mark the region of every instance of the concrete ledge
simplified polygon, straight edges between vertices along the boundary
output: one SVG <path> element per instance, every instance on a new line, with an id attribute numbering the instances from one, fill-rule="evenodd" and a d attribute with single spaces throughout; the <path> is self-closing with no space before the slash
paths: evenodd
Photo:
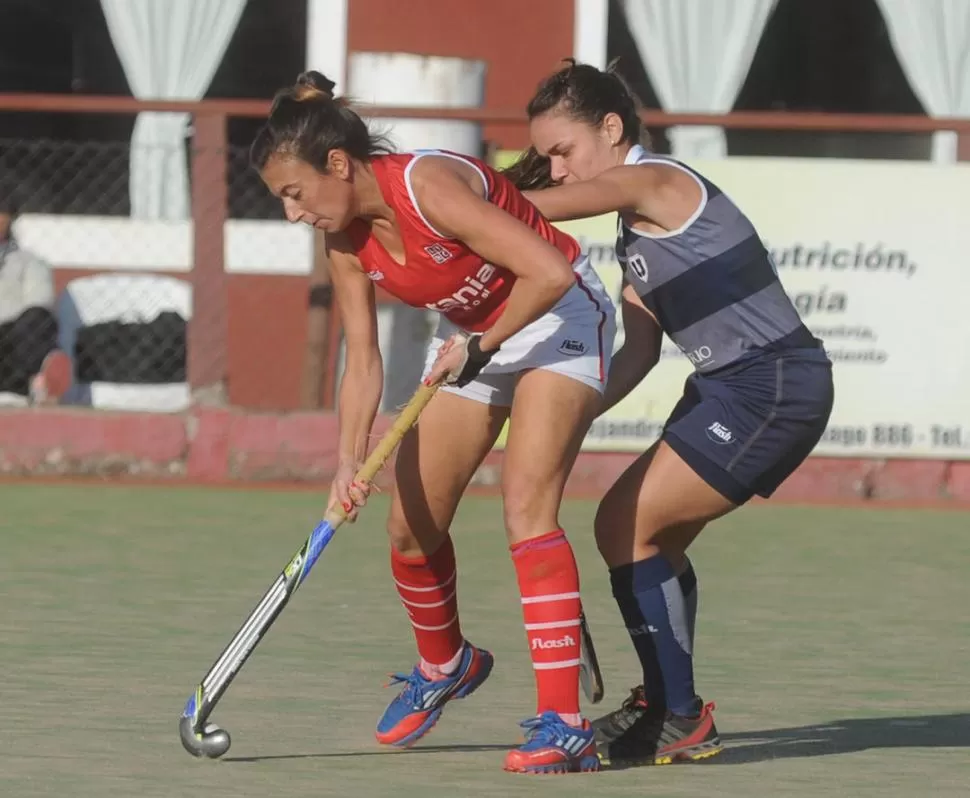
<path id="1" fill-rule="evenodd" d="M 177 415 L 105 412 L 81 409 L 0 408 L 0 474 L 9 477 L 105 477 L 207 484 L 327 484 L 337 462 L 337 428 L 335 415 L 323 413 L 274 414 L 202 407 Z M 970 501 L 970 461 L 878 460 L 815 457 L 808 460 L 776 493 L 774 499 L 792 502 L 959 505 Z M 636 457 L 635 453 L 582 453 L 567 483 L 568 496 L 599 498 Z M 476 492 L 497 492 L 500 484 L 502 452 L 491 453 L 473 481 Z M 379 435 L 388 427 L 390 419 L 380 418 L 374 432 Z M 392 472 L 388 466 L 378 481 L 387 486 Z"/>
<path id="2" fill-rule="evenodd" d="M 137 474 L 183 476 L 189 448 L 185 417 L 145 413 L 104 413 L 81 410 L 7 409 L 0 412 L 0 474 Z"/>

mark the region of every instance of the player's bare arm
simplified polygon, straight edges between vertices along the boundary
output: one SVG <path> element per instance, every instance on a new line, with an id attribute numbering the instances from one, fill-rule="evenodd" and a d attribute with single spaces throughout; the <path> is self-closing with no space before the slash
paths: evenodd
<path id="1" fill-rule="evenodd" d="M 346 364 L 338 395 L 339 437 L 339 474 L 334 483 L 334 494 L 330 500 L 360 505 L 366 497 L 364 492 L 353 490 L 346 483 L 366 457 L 369 437 L 383 391 L 383 367 L 378 338 L 375 289 L 343 234 L 334 233 L 327 236 L 333 286 L 346 346 Z"/>
<path id="2" fill-rule="evenodd" d="M 624 333 L 624 344 L 614 353 L 599 414 L 604 413 L 623 399 L 641 382 L 659 361 L 662 339 L 662 331 L 654 315 L 646 308 L 633 287 L 625 284 L 621 297 L 621 305 Z"/>
<path id="3" fill-rule="evenodd" d="M 553 245 L 543 240 L 522 222 L 484 199 L 484 187 L 476 171 L 469 166 L 441 158 L 422 158 L 412 172 L 414 191 L 423 214 L 436 229 L 463 242 L 486 261 L 505 268 L 517 277 L 504 311 L 494 325 L 483 335 L 480 343 L 483 351 L 495 350 L 510 337 L 551 309 L 576 282 L 571 264 Z"/>
<path id="4" fill-rule="evenodd" d="M 564 221 L 585 218 L 616 212 L 631 214 L 663 230 L 676 230 L 685 224 L 695 212 L 702 199 L 701 189 L 696 180 L 679 168 L 661 164 L 617 165 L 594 178 L 542 190 L 524 192 L 525 196 L 551 221 Z"/>

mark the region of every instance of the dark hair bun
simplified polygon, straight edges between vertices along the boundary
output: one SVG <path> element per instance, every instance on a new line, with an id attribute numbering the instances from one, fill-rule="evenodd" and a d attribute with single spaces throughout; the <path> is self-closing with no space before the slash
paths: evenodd
<path id="1" fill-rule="evenodd" d="M 318 98 L 333 99 L 333 90 L 336 84 L 321 73 L 313 70 L 301 73 L 297 79 L 293 92 L 296 99 L 300 101 Z"/>

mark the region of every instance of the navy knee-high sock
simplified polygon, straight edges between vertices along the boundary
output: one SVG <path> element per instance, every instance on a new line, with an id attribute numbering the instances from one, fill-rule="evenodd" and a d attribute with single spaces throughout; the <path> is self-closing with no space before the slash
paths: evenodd
<path id="1" fill-rule="evenodd" d="M 647 559 L 611 569 L 611 583 L 614 595 L 642 665 L 647 702 L 655 706 L 662 705 L 674 714 L 692 716 L 697 714 L 698 702 L 694 689 L 692 651 L 684 596 L 677 578 L 668 560 L 659 554 Z"/>

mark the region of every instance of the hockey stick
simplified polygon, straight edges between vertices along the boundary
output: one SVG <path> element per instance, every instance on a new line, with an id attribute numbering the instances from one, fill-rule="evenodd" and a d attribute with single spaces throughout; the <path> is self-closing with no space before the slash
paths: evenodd
<path id="1" fill-rule="evenodd" d="M 582 611 L 580 617 L 580 669 L 579 674 L 581 686 L 588 700 L 594 704 L 599 703 L 605 695 L 605 689 L 592 638 L 585 615 Z"/>
<path id="2" fill-rule="evenodd" d="M 213 665 L 188 701 L 179 722 L 179 732 L 182 744 L 189 753 L 197 757 L 219 758 L 227 752 L 232 741 L 227 731 L 207 721 L 209 716 L 257 644 L 270 628 L 293 594 L 308 576 L 318 558 L 347 516 L 339 506 L 328 513 L 285 567 Z M 411 426 L 415 424 L 421 412 L 436 392 L 438 386 L 426 386 L 422 384 L 371 453 L 355 477 L 356 481 L 371 482 Z"/>

